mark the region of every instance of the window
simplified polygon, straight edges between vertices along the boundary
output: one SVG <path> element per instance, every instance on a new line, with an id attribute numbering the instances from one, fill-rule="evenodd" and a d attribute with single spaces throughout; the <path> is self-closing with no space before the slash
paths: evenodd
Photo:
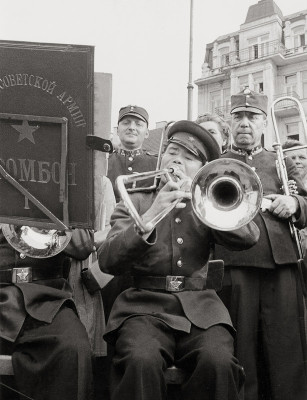
<path id="1" fill-rule="evenodd" d="M 268 55 L 270 51 L 269 50 L 269 35 L 264 35 L 260 37 L 260 52 L 261 56 L 263 56 Z"/>
<path id="2" fill-rule="evenodd" d="M 215 91 L 210 93 L 211 113 L 216 113 L 216 107 L 218 110 L 221 106 L 221 91 Z"/>
<path id="3" fill-rule="evenodd" d="M 249 54 L 249 58 L 252 59 L 257 59 L 264 56 L 269 54 L 269 34 L 268 34 L 248 39 Z"/>
<path id="4" fill-rule="evenodd" d="M 260 71 L 256 73 L 251 74 L 253 75 L 252 76 L 254 84 L 254 91 L 259 92 L 257 93 L 262 93 L 264 88 L 263 81 L 263 73 L 264 72 Z"/>
<path id="5" fill-rule="evenodd" d="M 285 80 L 286 92 L 287 95 L 293 95 L 293 92 L 296 92 L 297 88 L 297 78 L 296 74 L 292 74 L 292 75 L 285 76 Z"/>
<path id="6" fill-rule="evenodd" d="M 294 48 L 298 48 L 298 47 L 306 45 L 305 44 L 305 37 L 304 26 L 299 26 L 293 29 L 294 47 Z"/>
<path id="7" fill-rule="evenodd" d="M 219 52 L 221 60 L 221 66 L 225 66 L 229 65 L 229 46 L 221 48 L 220 47 Z"/>
<path id="8" fill-rule="evenodd" d="M 249 82 L 248 75 L 242 75 L 244 76 L 240 76 L 239 79 L 240 91 L 244 90 L 247 87 L 249 87 Z"/>
<path id="9" fill-rule="evenodd" d="M 286 124 L 287 139 L 292 139 L 299 140 L 299 130 L 298 123 L 296 122 L 292 123 L 290 123 Z"/>

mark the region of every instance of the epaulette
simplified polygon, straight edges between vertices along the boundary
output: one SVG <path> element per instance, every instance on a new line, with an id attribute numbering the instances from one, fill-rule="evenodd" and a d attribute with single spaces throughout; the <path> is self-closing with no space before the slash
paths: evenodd
<path id="1" fill-rule="evenodd" d="M 156 153 L 152 153 L 148 151 L 146 151 L 145 154 L 151 156 L 158 157 L 158 154 Z"/>

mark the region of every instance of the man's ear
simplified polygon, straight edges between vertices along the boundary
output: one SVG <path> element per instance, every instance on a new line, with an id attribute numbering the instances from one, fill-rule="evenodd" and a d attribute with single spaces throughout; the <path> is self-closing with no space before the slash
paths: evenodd
<path id="1" fill-rule="evenodd" d="M 145 134 L 145 138 L 148 138 L 149 136 L 149 131 L 148 128 Z"/>

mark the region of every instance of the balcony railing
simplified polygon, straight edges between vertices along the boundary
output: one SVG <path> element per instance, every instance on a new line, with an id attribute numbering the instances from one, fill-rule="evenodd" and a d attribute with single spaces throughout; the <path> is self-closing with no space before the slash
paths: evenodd
<path id="1" fill-rule="evenodd" d="M 241 63 L 253 60 L 259 59 L 277 54 L 285 54 L 285 48 L 283 44 L 278 40 L 269 42 L 263 43 L 259 45 L 254 45 L 244 49 L 222 55 L 220 58 L 220 63 L 219 67 L 223 67 L 230 66 Z"/>
<path id="2" fill-rule="evenodd" d="M 306 53 L 307 51 L 307 45 L 301 45 L 303 46 L 296 47 L 289 49 L 285 49 L 284 56 L 285 54 L 285 58 L 286 57 L 303 53 Z"/>
<path id="3" fill-rule="evenodd" d="M 218 57 L 213 63 L 213 69 L 218 68 L 223 68 L 250 61 L 264 58 L 270 56 L 280 54 L 287 58 L 299 54 L 303 53 L 307 53 L 307 45 L 302 46 L 289 49 L 286 49 L 283 43 L 278 40 L 273 41 L 254 45 L 244 49 L 228 53 Z"/>
<path id="4" fill-rule="evenodd" d="M 202 77 L 205 78 L 213 77 L 221 73 L 228 73 L 228 69 L 239 64 L 277 55 L 280 55 L 285 58 L 290 58 L 299 54 L 307 54 L 307 45 L 304 45 L 290 49 L 286 49 L 283 43 L 278 40 L 268 42 L 257 45 L 253 45 L 248 48 L 227 53 L 213 58 L 212 62 L 208 64 L 205 62 L 203 66 Z"/>
<path id="5" fill-rule="evenodd" d="M 288 108 L 297 107 L 297 105 L 294 101 L 286 99 L 285 99 L 278 102 L 276 103 L 275 108 L 280 110 L 280 109 L 284 108 Z M 294 91 L 291 91 L 291 92 L 280 94 L 278 94 L 274 96 L 274 100 L 276 100 L 276 99 L 288 96 L 295 97 L 293 98 L 299 99 L 299 95 Z"/>

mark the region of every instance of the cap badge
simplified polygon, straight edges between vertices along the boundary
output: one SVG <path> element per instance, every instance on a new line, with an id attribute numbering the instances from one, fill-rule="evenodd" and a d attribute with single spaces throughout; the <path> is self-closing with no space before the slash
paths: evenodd
<path id="1" fill-rule="evenodd" d="M 248 87 L 244 89 L 243 93 L 246 95 L 252 94 L 251 93 L 251 91 Z"/>
<path id="2" fill-rule="evenodd" d="M 195 138 L 193 136 L 189 136 L 188 139 L 190 142 L 195 142 Z"/>
<path id="3" fill-rule="evenodd" d="M 130 109 L 130 111 L 134 111 L 134 106 L 131 106 Z"/>

